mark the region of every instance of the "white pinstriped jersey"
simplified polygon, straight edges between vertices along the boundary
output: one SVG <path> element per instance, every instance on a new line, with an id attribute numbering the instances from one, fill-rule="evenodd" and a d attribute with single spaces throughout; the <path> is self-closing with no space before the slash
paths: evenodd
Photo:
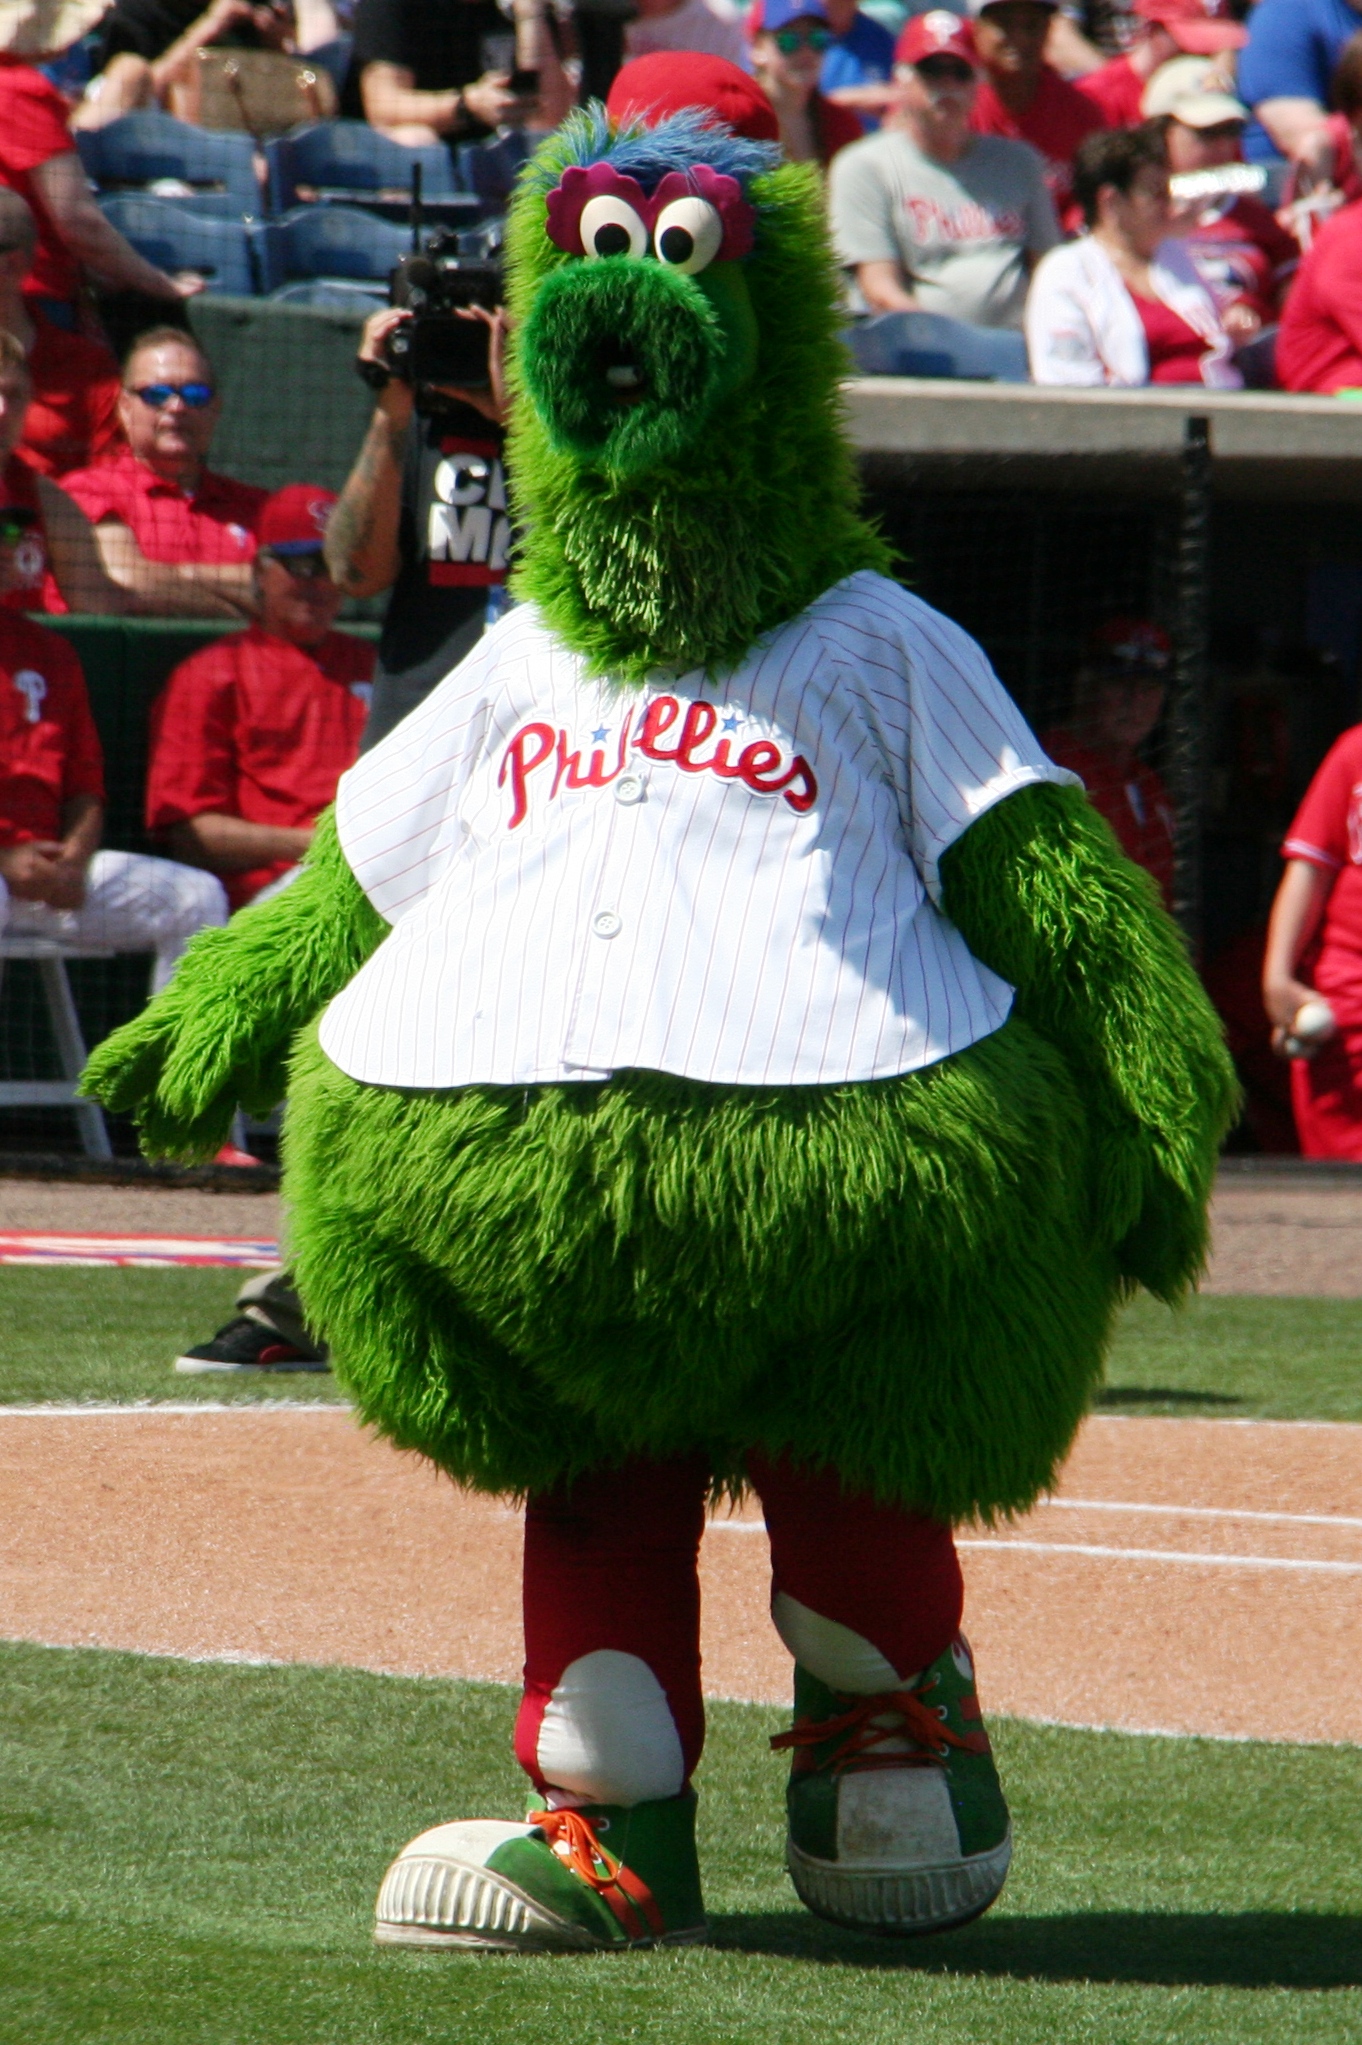
<path id="1" fill-rule="evenodd" d="M 362 887 L 393 930 L 323 1017 L 321 1045 L 342 1071 L 369 1083 L 429 1088 L 599 1079 L 623 1068 L 651 1068 L 713 1082 L 795 1084 L 866 1080 L 916 1069 L 969 1046 L 1006 1020 L 1012 989 L 975 959 L 939 907 L 939 858 L 978 815 L 1025 783 L 1076 779 L 1050 763 L 971 638 L 898 585 L 868 572 L 849 577 L 757 644 L 740 667 L 721 681 L 695 674 L 634 687 L 595 683 L 528 605 L 511 611 L 426 701 L 341 779 L 336 810 L 342 846 Z"/>

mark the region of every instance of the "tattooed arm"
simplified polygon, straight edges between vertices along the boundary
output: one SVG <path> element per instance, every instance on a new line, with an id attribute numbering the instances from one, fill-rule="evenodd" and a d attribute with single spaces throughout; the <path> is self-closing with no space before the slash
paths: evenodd
<path id="1" fill-rule="evenodd" d="M 408 385 L 394 376 L 379 393 L 369 429 L 328 525 L 325 543 L 326 564 L 334 581 L 348 596 L 365 597 L 381 594 L 393 584 L 401 567 L 398 541 L 403 463 L 413 415 L 413 395 Z M 358 354 L 361 361 L 382 362 L 385 336 L 408 315 L 386 308 L 366 321 Z"/>

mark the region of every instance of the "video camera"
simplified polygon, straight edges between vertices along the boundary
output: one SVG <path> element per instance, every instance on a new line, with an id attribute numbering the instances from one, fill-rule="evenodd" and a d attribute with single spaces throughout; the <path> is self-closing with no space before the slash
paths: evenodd
<path id="1" fill-rule="evenodd" d="M 492 312 L 503 302 L 502 222 L 490 222 L 475 231 L 436 228 L 423 243 L 420 166 L 413 169 L 411 208 L 412 252 L 400 260 L 390 276 L 390 304 L 412 315 L 386 337 L 384 352 L 388 369 L 419 392 L 422 386 L 447 385 L 480 390 L 489 387 L 489 328 L 485 322 L 458 317 L 459 311 L 476 305 Z"/>

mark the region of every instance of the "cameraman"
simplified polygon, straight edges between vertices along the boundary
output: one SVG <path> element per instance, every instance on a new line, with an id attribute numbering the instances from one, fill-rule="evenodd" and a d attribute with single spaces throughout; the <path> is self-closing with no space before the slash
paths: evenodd
<path id="1" fill-rule="evenodd" d="M 505 586 L 510 538 L 503 465 L 505 313 L 473 306 L 456 316 L 481 321 L 488 327 L 488 388 L 424 385 L 416 390 L 388 368 L 385 343 L 411 315 L 391 307 L 371 315 L 363 330 L 356 366 L 378 394 L 369 430 L 327 528 L 325 550 L 332 579 L 348 595 L 367 598 L 391 589 L 363 744 L 372 747 L 470 651 Z"/>

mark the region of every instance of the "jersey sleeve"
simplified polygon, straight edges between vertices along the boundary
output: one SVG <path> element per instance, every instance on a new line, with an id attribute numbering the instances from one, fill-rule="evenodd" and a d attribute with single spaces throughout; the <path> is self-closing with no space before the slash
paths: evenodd
<path id="1" fill-rule="evenodd" d="M 1321 763 L 1290 826 L 1281 850 L 1285 858 L 1302 860 L 1331 872 L 1340 870 L 1350 859 L 1349 814 L 1355 789 L 1362 788 L 1362 727 L 1354 727 L 1338 740 Z"/>
<path id="2" fill-rule="evenodd" d="M 74 651 L 58 639 L 62 652 L 58 670 L 67 703 L 65 718 L 65 746 L 62 781 L 62 799 L 65 804 L 80 797 L 93 797 L 102 802 L 106 799 L 102 748 L 91 710 L 81 665 Z M 55 655 L 48 655 L 54 665 L 58 665 Z"/>
<path id="3" fill-rule="evenodd" d="M 152 708 L 146 806 L 147 829 L 155 833 L 204 813 L 236 815 L 238 802 L 235 672 L 218 647 L 212 647 L 178 666 Z"/>
<path id="4" fill-rule="evenodd" d="M 878 260 L 902 264 L 902 252 L 893 227 L 891 194 L 879 171 L 873 150 L 854 145 L 834 157 L 828 172 L 831 229 L 838 262 L 847 268 Z"/>
<path id="5" fill-rule="evenodd" d="M 1023 786 L 1042 781 L 1082 787 L 1079 777 L 1051 762 L 977 643 L 956 624 L 884 578 L 862 577 L 854 585 L 855 611 L 839 618 L 842 656 L 850 653 L 896 787 L 908 848 L 934 902 L 941 905 L 940 861 L 952 844 L 989 809 Z"/>
<path id="6" fill-rule="evenodd" d="M 35 69 L 27 65 L 0 66 L 0 119 L 4 126 L 4 157 L 6 169 L 19 173 L 31 171 L 54 157 L 74 152 L 75 147 L 69 127 L 67 107 L 59 92 Z"/>
<path id="7" fill-rule="evenodd" d="M 1279 98 L 1306 98 L 1326 104 L 1329 96 L 1330 52 L 1324 47 L 1314 16 L 1315 10 L 1302 4 L 1302 0 L 1264 0 L 1249 19 L 1249 42 L 1240 54 L 1237 73 L 1239 95 L 1252 106 Z"/>

